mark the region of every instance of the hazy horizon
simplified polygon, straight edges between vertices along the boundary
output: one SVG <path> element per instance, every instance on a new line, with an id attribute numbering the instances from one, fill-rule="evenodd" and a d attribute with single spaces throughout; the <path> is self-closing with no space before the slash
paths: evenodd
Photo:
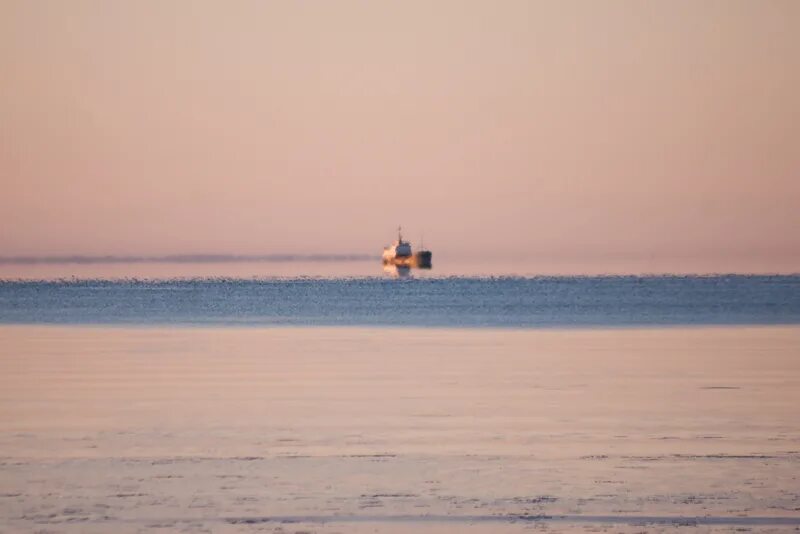
<path id="1" fill-rule="evenodd" d="M 395 276 L 399 274 L 382 266 L 378 254 L 324 255 L 234 255 L 146 256 L 142 257 L 112 256 L 0 257 L 0 281 L 27 280 L 100 279 L 135 279 L 274 278 L 295 278 L 299 277 L 336 278 Z M 470 277 L 545 277 L 688 276 L 799 276 L 800 270 L 790 263 L 765 266 L 756 261 L 741 259 L 726 262 L 726 266 L 720 270 L 718 262 L 688 261 L 684 258 L 593 258 L 591 262 L 579 259 L 542 257 L 537 259 L 461 258 L 446 255 L 434 257 L 433 270 L 414 270 L 410 275 L 415 278 Z"/>
<path id="2" fill-rule="evenodd" d="M 415 246 L 423 236 L 438 265 L 484 257 L 533 267 L 543 262 L 574 272 L 799 272 L 800 263 L 800 3 L 794 1 L 622 2 L 359 2 L 107 2 L 88 0 L 70 2 L 5 0 L 0 9 L 0 256 L 96 256 L 377 254 L 394 239 L 398 223 Z"/>

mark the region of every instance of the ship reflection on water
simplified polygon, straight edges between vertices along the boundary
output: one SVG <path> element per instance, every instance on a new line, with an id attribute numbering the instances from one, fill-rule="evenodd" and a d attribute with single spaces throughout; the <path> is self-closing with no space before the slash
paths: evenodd
<path id="1" fill-rule="evenodd" d="M 383 270 L 385 274 L 393 278 L 407 278 L 411 277 L 411 267 L 402 265 L 385 264 L 383 266 Z"/>
<path id="2" fill-rule="evenodd" d="M 423 248 L 415 252 L 412 249 L 411 243 L 403 239 L 401 227 L 398 227 L 398 236 L 396 241 L 390 246 L 384 247 L 382 255 L 382 262 L 384 266 L 384 272 L 392 277 L 403 278 L 411 276 L 410 268 L 428 269 L 432 269 L 432 252 Z"/>

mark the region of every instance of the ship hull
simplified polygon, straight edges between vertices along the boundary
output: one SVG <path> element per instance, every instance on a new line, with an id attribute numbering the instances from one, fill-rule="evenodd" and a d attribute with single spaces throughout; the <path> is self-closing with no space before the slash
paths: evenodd
<path id="1" fill-rule="evenodd" d="M 432 268 L 432 253 L 426 250 L 424 251 L 420 251 L 414 254 L 415 265 L 417 268 L 428 269 Z"/>
<path id="2" fill-rule="evenodd" d="M 426 269 L 432 268 L 432 253 L 429 251 L 421 251 L 409 256 L 384 256 L 382 261 L 384 265 L 392 265 L 400 267 L 410 267 Z"/>

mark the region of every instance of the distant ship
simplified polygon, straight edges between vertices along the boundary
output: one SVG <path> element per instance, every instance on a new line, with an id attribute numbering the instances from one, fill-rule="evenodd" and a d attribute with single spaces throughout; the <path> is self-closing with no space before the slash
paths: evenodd
<path id="1" fill-rule="evenodd" d="M 428 269 L 432 268 L 432 252 L 423 249 L 413 253 L 411 245 L 408 241 L 403 240 L 401 227 L 398 227 L 398 239 L 391 246 L 385 247 L 383 251 L 382 260 L 384 265 L 392 265 L 400 267 L 412 267 Z"/>

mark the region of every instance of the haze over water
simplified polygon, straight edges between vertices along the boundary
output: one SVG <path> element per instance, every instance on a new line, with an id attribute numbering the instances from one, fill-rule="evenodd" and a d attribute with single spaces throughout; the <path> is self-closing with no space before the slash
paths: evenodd
<path id="1" fill-rule="evenodd" d="M 377 253 L 359 255 L 346 261 L 338 260 L 307 261 L 302 259 L 283 260 L 243 259 L 233 256 L 229 260 L 196 262 L 190 261 L 103 261 L 99 258 L 90 258 L 79 261 L 32 261 L 12 262 L 0 260 L 0 279 L 62 279 L 77 278 L 109 279 L 132 278 L 157 279 L 217 277 L 244 278 L 295 277 L 307 276 L 328 278 L 390 276 L 392 272 L 381 268 Z M 594 261 L 589 265 L 582 259 L 558 259 L 543 257 L 526 260 L 507 258 L 464 258 L 442 256 L 434 250 L 434 268 L 430 271 L 414 269 L 410 274 L 415 278 L 423 278 L 451 276 L 575 276 L 630 275 L 702 275 L 735 273 L 744 274 L 795 274 L 800 272 L 800 263 L 790 262 L 765 266 L 758 259 L 750 260 L 744 258 L 729 270 L 713 262 L 693 261 L 678 258 L 668 261 L 653 259 L 610 258 Z"/>
<path id="2" fill-rule="evenodd" d="M 794 0 L 614 1 L 216 1 L 0 0 L 0 531 L 13 533 L 270 532 L 278 533 L 623 532 L 795 532 L 800 526 L 800 179 L 800 3 Z M 433 250 L 432 271 L 382 269 L 379 255 L 400 223 L 412 244 Z"/>
<path id="3" fill-rule="evenodd" d="M 401 223 L 415 244 L 422 238 L 448 265 L 485 257 L 524 264 L 525 273 L 780 272 L 800 272 L 800 179 L 800 99 L 799 3 L 792 0 L 712 0 L 701 2 L 588 2 L 584 1 L 426 2 L 220 2 L 62 2 L 0 1 L 0 255 L 98 255 L 379 253 Z"/>

